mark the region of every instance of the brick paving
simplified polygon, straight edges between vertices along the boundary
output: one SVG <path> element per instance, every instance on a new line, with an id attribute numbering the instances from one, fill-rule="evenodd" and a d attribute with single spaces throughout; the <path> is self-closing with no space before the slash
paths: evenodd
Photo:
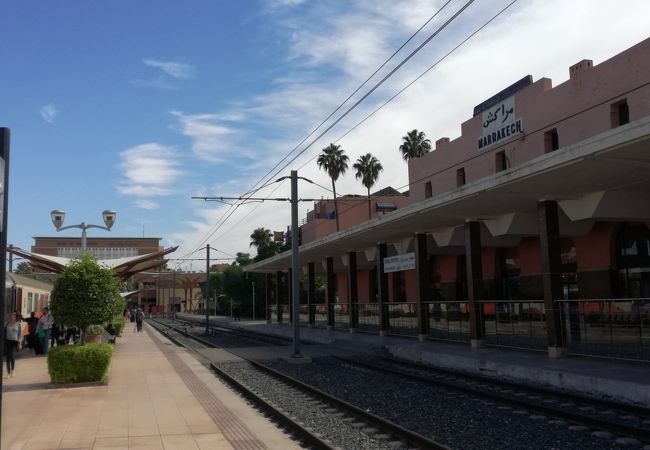
<path id="1" fill-rule="evenodd" d="M 68 388 L 50 388 L 45 357 L 33 356 L 29 350 L 23 350 L 16 362 L 16 378 L 3 380 L 2 428 L 0 447 L 4 450 L 61 449 L 197 449 L 231 449 L 296 448 L 294 444 L 236 397 L 232 395 L 200 365 L 194 363 L 183 350 L 146 333 L 135 333 L 129 325 L 118 340 L 109 374 L 109 385 Z M 250 431 L 254 426 L 270 445 L 266 445 Z M 214 393 L 218 389 L 226 400 L 220 401 Z M 243 422 L 237 415 L 246 416 Z"/>

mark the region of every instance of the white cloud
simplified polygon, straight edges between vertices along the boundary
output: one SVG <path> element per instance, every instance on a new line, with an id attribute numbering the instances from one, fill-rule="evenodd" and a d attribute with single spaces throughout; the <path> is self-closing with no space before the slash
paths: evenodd
<path id="1" fill-rule="evenodd" d="M 39 112 L 43 120 L 49 123 L 54 123 L 55 120 L 58 114 L 58 110 L 54 104 L 50 103 L 39 108 Z"/>
<path id="2" fill-rule="evenodd" d="M 120 166 L 124 179 L 118 184 L 117 189 L 121 194 L 139 197 L 150 197 L 168 195 L 173 192 L 172 185 L 184 173 L 177 168 L 179 164 L 178 160 L 179 156 L 175 149 L 155 143 L 147 143 L 130 148 L 120 153 L 121 162 Z"/>
<path id="3" fill-rule="evenodd" d="M 193 155 L 200 160 L 213 163 L 227 161 L 236 155 L 245 156 L 248 152 L 236 144 L 235 134 L 238 130 L 229 124 L 243 119 L 242 113 L 235 111 L 225 114 L 206 113 L 202 114 L 185 114 L 180 111 L 170 111 L 171 115 L 177 119 L 180 126 L 179 130 L 182 134 L 191 138 Z"/>
<path id="4" fill-rule="evenodd" d="M 160 69 L 166 74 L 175 78 L 187 79 L 193 77 L 196 71 L 195 67 L 189 64 L 170 61 L 163 61 L 151 59 L 145 59 L 144 64 L 151 67 Z"/>
<path id="5" fill-rule="evenodd" d="M 140 199 L 137 200 L 133 203 L 139 208 L 149 210 L 153 210 L 158 209 L 159 206 L 158 203 L 150 200 Z"/>
<path id="6" fill-rule="evenodd" d="M 153 79 L 136 79 L 131 81 L 132 84 L 139 87 L 144 87 L 157 89 L 162 90 L 177 90 L 178 88 L 170 83 L 162 77 L 160 77 Z"/>
<path id="7" fill-rule="evenodd" d="M 346 149 L 351 165 L 362 154 L 369 152 L 378 157 L 385 168 L 378 181 L 377 190 L 391 185 L 402 190 L 408 189 L 407 167 L 398 152 L 401 136 L 414 127 L 425 131 L 432 142 L 444 136 L 454 139 L 460 135 L 461 124 L 471 118 L 473 107 L 527 74 L 532 74 L 535 80 L 548 76 L 556 85 L 568 79 L 568 67 L 584 58 L 591 59 L 597 64 L 646 38 L 650 3 L 644 0 L 630 0 L 625 9 L 605 0 L 577 0 L 569 3 L 559 0 L 532 0 L 519 3 L 382 110 L 339 142 Z M 274 31 L 285 37 L 287 61 L 286 69 L 266 91 L 252 98 L 240 99 L 236 107 L 206 114 L 177 114 L 183 133 L 192 139 L 194 153 L 224 159 L 229 148 L 259 151 L 257 159 L 228 161 L 237 169 L 213 183 L 221 191 L 244 191 L 291 149 L 441 5 L 440 0 L 416 0 L 408 2 L 361 0 L 356 2 L 313 2 L 296 9 L 269 15 Z M 330 182 L 326 174 L 317 168 L 314 159 L 320 149 L 343 134 L 379 104 L 418 75 L 508 2 L 475 3 L 455 22 L 338 126 L 286 169 L 298 169 L 301 175 L 329 188 Z M 242 206 L 211 239 L 214 245 L 232 253 L 248 250 L 249 234 L 258 226 L 282 231 L 289 222 L 288 207 L 281 203 Z M 199 203 L 195 207 L 198 220 L 176 236 L 186 252 L 190 250 L 220 221 L 228 207 Z M 337 192 L 366 194 L 351 168 L 337 183 Z M 301 182 L 300 197 L 317 198 L 331 196 L 328 190 Z M 441 19 L 428 26 L 411 49 L 441 23 Z M 287 197 L 289 187 L 285 182 L 272 196 Z M 311 204 L 300 204 L 300 218 L 304 217 Z M 242 119 L 230 123 L 224 119 L 229 112 Z"/>

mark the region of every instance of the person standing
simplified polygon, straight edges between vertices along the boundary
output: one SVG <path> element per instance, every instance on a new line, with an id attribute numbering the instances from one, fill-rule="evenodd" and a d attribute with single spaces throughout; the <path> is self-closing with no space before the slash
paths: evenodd
<path id="1" fill-rule="evenodd" d="M 54 321 L 52 316 L 49 312 L 49 308 L 43 308 L 41 317 L 39 319 L 37 329 L 37 334 L 42 347 L 43 354 L 47 356 L 48 352 L 49 342 L 51 335 L 51 331 L 52 325 Z"/>
<path id="2" fill-rule="evenodd" d="M 37 354 L 41 354 L 37 350 L 38 346 L 37 333 L 37 329 L 38 319 L 35 315 L 35 311 L 32 311 L 29 318 L 22 320 L 27 323 L 28 328 L 27 339 L 27 345 Z"/>
<path id="3" fill-rule="evenodd" d="M 138 309 L 135 314 L 136 328 L 138 332 L 142 332 L 142 326 L 144 318 L 144 312 L 140 309 Z"/>
<path id="4" fill-rule="evenodd" d="M 21 324 L 15 319 L 17 318 L 16 313 L 10 313 L 8 322 L 5 325 L 5 332 L 4 351 L 7 369 L 7 376 L 11 378 L 14 376 L 15 364 L 15 351 L 21 349 L 23 338 L 21 330 Z"/>

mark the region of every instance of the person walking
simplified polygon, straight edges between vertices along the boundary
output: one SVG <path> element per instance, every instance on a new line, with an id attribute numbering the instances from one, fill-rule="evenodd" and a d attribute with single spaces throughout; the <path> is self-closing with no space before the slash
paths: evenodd
<path id="1" fill-rule="evenodd" d="M 50 347 L 54 347 L 57 343 L 61 330 L 59 325 L 55 320 L 52 324 L 51 328 Z"/>
<path id="2" fill-rule="evenodd" d="M 239 302 L 235 302 L 233 305 L 233 312 L 235 322 L 240 320 L 240 304 Z"/>
<path id="3" fill-rule="evenodd" d="M 138 332 L 141 332 L 144 318 L 144 312 L 140 309 L 138 309 L 135 314 L 136 327 Z"/>
<path id="4" fill-rule="evenodd" d="M 7 377 L 13 378 L 15 367 L 15 351 L 21 349 L 23 338 L 21 329 L 21 325 L 17 320 L 16 313 L 10 313 L 8 322 L 4 326 L 5 337 L 4 346 L 4 353 L 6 361 L 7 371 Z"/>
<path id="5" fill-rule="evenodd" d="M 43 353 L 46 357 L 48 353 L 49 342 L 51 335 L 51 331 L 52 325 L 54 321 L 52 316 L 49 312 L 49 308 L 43 308 L 41 317 L 39 319 L 37 327 L 37 335 L 41 344 Z"/>
<path id="6" fill-rule="evenodd" d="M 36 354 L 41 354 L 37 350 L 39 346 L 37 338 L 37 326 L 39 318 L 35 317 L 35 313 L 36 312 L 32 311 L 29 318 L 23 319 L 23 321 L 27 323 L 28 330 L 27 333 L 27 343 L 28 347 L 32 349 Z"/>

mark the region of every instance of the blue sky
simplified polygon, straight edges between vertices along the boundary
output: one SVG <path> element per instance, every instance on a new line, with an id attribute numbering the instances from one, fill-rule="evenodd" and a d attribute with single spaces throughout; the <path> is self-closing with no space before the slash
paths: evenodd
<path id="1" fill-rule="evenodd" d="M 207 243 L 222 251 L 220 258 L 249 249 L 249 234 L 258 226 L 283 231 L 290 219 L 288 204 L 259 203 L 241 206 L 224 224 L 220 223 L 229 206 L 190 200 L 191 195 L 242 195 L 319 123 L 445 2 L 437 0 L 390 1 L 386 0 L 329 1 L 285 0 L 104 1 L 54 0 L 46 2 L 5 2 L 0 31 L 0 125 L 12 129 L 8 243 L 28 249 L 34 236 L 56 235 L 48 214 L 53 208 L 67 211 L 66 225 L 82 222 L 101 224 L 101 210 L 114 208 L 119 214 L 112 233 L 90 229 L 93 236 L 161 236 L 165 245 L 182 245 L 175 256 L 182 257 Z M 607 1 L 603 0 L 520 0 L 497 20 L 366 123 L 340 141 L 352 161 L 368 151 L 379 157 L 385 168 L 376 187 L 404 188 L 408 181 L 407 170 L 397 151 L 402 134 L 413 128 L 424 130 L 433 142 L 443 136 L 458 137 L 461 123 L 471 117 L 473 106 L 525 75 L 553 78 L 555 86 L 568 78 L 568 67 L 586 57 L 597 64 L 649 36 L 650 1 L 640 0 Z M 313 161 L 319 150 L 338 138 L 509 2 L 478 0 L 340 124 L 282 172 L 298 169 L 300 174 L 328 187 L 330 182 Z M 411 50 L 465 2 L 455 0 L 404 50 Z M 350 171 L 336 186 L 341 193 L 365 193 Z M 331 194 L 318 186 L 301 186 L 303 197 L 326 197 Z M 271 196 L 289 196 L 289 183 L 282 183 Z M 300 218 L 312 205 L 302 204 Z M 259 195 L 271 195 L 272 188 L 265 188 Z M 77 229 L 62 233 L 77 237 Z"/>

